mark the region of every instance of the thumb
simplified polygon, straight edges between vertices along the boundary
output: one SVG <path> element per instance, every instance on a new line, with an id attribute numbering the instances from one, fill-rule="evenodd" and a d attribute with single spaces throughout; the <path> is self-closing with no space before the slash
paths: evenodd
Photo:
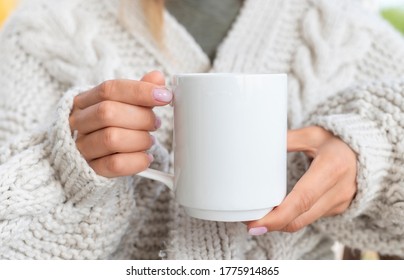
<path id="1" fill-rule="evenodd" d="M 163 74 L 159 71 L 155 70 L 156 71 L 152 71 L 146 74 L 142 77 L 141 81 L 146 82 L 152 83 L 156 85 L 163 86 L 165 85 L 165 78 Z"/>

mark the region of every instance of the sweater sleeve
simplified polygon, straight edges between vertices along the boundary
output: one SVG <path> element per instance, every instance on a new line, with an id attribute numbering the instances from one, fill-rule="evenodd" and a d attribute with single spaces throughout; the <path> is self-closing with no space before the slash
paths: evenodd
<path id="1" fill-rule="evenodd" d="M 50 74 L 39 59 L 27 53 L 18 45 L 18 37 L 10 33 L 1 33 L 0 56 L 0 227 L 0 259 L 104 259 L 112 256 L 129 229 L 130 223 L 136 223 L 135 212 L 134 185 L 138 185 L 141 179 L 134 177 L 108 179 L 96 174 L 80 154 L 71 135 L 68 119 L 72 106 L 74 96 L 84 89 L 71 89 Z M 164 158 L 165 152 L 163 148 L 155 147 L 156 158 Z"/>
<path id="2" fill-rule="evenodd" d="M 393 254 L 404 256 L 404 121 L 404 39 L 389 29 L 385 29 L 383 34 L 375 32 L 374 43 L 360 64 L 364 71 L 377 72 L 371 81 L 351 87 L 326 100 L 311 114 L 306 123 L 322 126 L 347 143 L 357 153 L 357 193 L 348 210 L 341 215 L 323 219 L 317 222 L 315 226 L 347 245 L 356 248 L 374 250 L 384 254 Z"/>
<path id="3" fill-rule="evenodd" d="M 96 175 L 81 156 L 72 138 L 68 122 L 68 118 L 72 103 L 73 97 L 77 90 L 71 90 L 66 93 L 57 106 L 56 115 L 51 123 L 11 137 L 0 149 L 0 166 L 1 206 L 0 219 L 5 220 L 21 216 L 42 214 L 57 203 L 62 203 L 82 204 L 92 200 L 91 195 L 99 196 L 107 189 L 112 187 L 117 182 Z"/>

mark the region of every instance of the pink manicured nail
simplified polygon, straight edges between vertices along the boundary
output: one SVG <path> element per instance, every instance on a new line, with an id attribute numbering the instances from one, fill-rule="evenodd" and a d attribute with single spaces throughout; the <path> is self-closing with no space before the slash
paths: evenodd
<path id="1" fill-rule="evenodd" d="M 266 227 L 257 227 L 249 229 L 248 233 L 251 235 L 256 236 L 265 234 L 268 231 Z"/>
<path id="2" fill-rule="evenodd" d="M 161 119 L 158 117 L 156 117 L 155 122 L 155 129 L 157 129 L 161 127 Z"/>
<path id="3" fill-rule="evenodd" d="M 147 155 L 149 159 L 150 163 L 154 161 L 154 156 L 151 154 L 147 154 Z"/>
<path id="4" fill-rule="evenodd" d="M 162 102 L 170 102 L 172 99 L 173 95 L 171 91 L 170 91 L 165 88 L 155 88 L 153 91 L 153 96 L 155 100 Z"/>
<path id="5" fill-rule="evenodd" d="M 155 136 L 151 135 L 150 135 L 152 143 L 153 146 L 156 142 L 156 140 Z"/>

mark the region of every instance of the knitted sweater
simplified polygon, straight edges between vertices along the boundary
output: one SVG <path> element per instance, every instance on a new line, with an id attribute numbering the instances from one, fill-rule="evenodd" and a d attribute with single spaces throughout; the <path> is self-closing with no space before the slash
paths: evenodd
<path id="1" fill-rule="evenodd" d="M 404 255 L 404 39 L 383 21 L 361 9 L 350 0 L 333 1 L 315 0 L 246 0 L 230 31 L 220 46 L 212 64 L 191 36 L 169 13 L 165 13 L 165 46 L 162 50 L 149 34 L 139 1 L 131 1 L 120 9 L 120 0 L 52 1 L 37 0 L 25 2 L 4 27 L 0 40 L 0 259 L 294 259 L 327 257 L 333 239 L 355 248 L 370 249 L 383 253 Z M 294 128 L 310 125 L 320 125 L 345 141 L 358 155 L 357 194 L 346 212 L 337 216 L 324 218 L 295 233 L 272 232 L 258 237 L 249 237 L 244 224 L 203 221 L 186 216 L 169 191 L 159 183 L 136 176 L 108 179 L 97 175 L 80 154 L 71 136 L 68 120 L 73 98 L 76 94 L 107 79 L 118 78 L 138 79 L 152 69 L 161 70 L 168 77 L 177 72 L 283 72 L 288 74 L 288 127 Z M 154 110 L 163 120 L 163 125 L 155 134 L 159 141 L 153 148 L 155 159 L 154 168 L 168 171 L 171 167 L 172 108 L 167 106 Z M 308 161 L 301 153 L 290 154 L 288 161 L 288 186 L 290 190 L 306 169 Z M 123 13 L 129 18 L 124 24 L 120 18 Z"/>

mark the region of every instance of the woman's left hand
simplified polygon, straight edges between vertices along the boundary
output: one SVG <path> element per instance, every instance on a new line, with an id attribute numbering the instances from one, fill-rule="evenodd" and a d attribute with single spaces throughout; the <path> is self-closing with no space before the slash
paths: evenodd
<path id="1" fill-rule="evenodd" d="M 356 177 L 356 155 L 345 142 L 319 126 L 313 126 L 295 130 L 288 131 L 288 137 L 287 144 L 288 152 L 303 152 L 313 159 L 309 168 L 296 184 L 292 190 L 286 197 L 282 203 L 261 219 L 247 223 L 250 235 L 259 235 L 269 231 L 274 231 L 295 232 L 312 223 L 322 217 L 335 215 L 343 213 L 349 206 L 356 193 L 357 188 Z"/>

